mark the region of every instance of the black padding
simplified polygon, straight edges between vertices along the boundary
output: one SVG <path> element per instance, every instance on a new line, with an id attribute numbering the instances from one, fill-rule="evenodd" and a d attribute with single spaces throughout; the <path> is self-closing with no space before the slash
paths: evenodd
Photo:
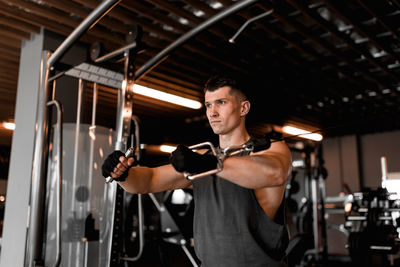
<path id="1" fill-rule="evenodd" d="M 251 137 L 250 141 L 254 146 L 253 152 L 258 152 L 270 148 L 271 144 L 270 138 L 266 137 Z"/>
<path id="2" fill-rule="evenodd" d="M 175 169 L 179 172 L 188 172 L 194 174 L 200 173 L 214 169 L 217 167 L 218 160 L 214 155 L 208 154 L 204 154 L 204 155 L 194 152 L 185 146 L 180 144 L 174 152 L 172 152 L 171 159 L 171 163 Z"/>

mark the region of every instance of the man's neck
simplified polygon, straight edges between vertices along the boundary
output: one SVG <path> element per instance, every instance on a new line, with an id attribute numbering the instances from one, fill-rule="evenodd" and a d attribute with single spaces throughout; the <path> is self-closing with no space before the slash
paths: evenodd
<path id="1" fill-rule="evenodd" d="M 223 135 L 219 135 L 219 144 L 220 148 L 224 149 L 228 147 L 237 146 L 241 145 L 248 141 L 250 137 L 250 136 L 246 130 L 243 131 L 239 133 L 232 133 Z"/>

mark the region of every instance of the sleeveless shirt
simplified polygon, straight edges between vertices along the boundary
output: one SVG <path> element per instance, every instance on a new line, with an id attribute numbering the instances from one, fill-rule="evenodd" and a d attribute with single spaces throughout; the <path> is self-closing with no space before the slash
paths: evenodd
<path id="1" fill-rule="evenodd" d="M 253 189 L 248 189 L 235 184 L 215 175 L 211 175 L 193 180 L 194 208 L 194 221 L 193 232 L 196 255 L 201 262 L 201 267 L 233 267 L 284 266 L 283 260 L 288 243 L 288 233 L 285 225 L 283 200 L 274 220 L 270 220 L 258 202 Z M 243 152 L 237 156 L 249 155 L 249 152 Z"/>

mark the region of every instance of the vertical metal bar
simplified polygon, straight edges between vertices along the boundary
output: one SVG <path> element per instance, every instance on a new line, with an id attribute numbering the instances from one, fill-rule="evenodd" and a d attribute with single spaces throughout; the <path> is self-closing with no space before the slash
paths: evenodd
<path id="1" fill-rule="evenodd" d="M 386 157 L 382 157 L 380 158 L 381 162 L 381 175 L 382 173 L 381 182 L 381 186 L 384 188 L 386 188 L 386 182 L 388 174 L 387 167 L 387 162 Z"/>
<path id="2" fill-rule="evenodd" d="M 319 240 L 320 240 L 318 224 L 319 222 L 318 217 L 318 189 L 317 180 L 313 178 L 311 178 L 311 187 L 312 203 L 313 223 L 313 230 L 314 242 L 315 254 L 318 259 L 319 249 Z"/>
<path id="3" fill-rule="evenodd" d="M 48 155 L 48 118 L 47 104 L 49 96 L 48 83 L 49 70 L 47 62 L 50 55 L 50 51 L 43 51 L 42 54 L 39 89 L 39 102 L 37 110 L 35 145 L 33 162 L 31 191 L 30 200 L 30 214 L 28 230 L 28 242 L 26 264 L 30 267 L 42 262 L 42 250 L 43 252 L 42 241 L 43 217 L 44 211 L 43 207 L 44 201 L 46 160 Z"/>
<path id="4" fill-rule="evenodd" d="M 133 94 L 134 78 L 135 80 L 134 71 L 134 62 L 133 58 L 134 54 L 126 51 L 124 55 L 125 60 L 124 65 L 124 75 L 125 77 L 121 88 L 118 92 L 118 103 L 116 127 L 116 139 L 115 148 L 116 150 L 125 151 L 129 134 L 132 116 Z M 120 259 L 120 250 L 122 249 L 121 242 L 121 231 L 123 200 L 123 196 L 124 190 L 119 185 L 115 185 L 115 199 L 113 215 L 112 222 L 112 235 L 110 239 L 111 243 L 109 247 L 111 251 L 107 252 L 111 255 L 110 260 L 110 267 L 118 266 L 118 262 Z"/>
<path id="5" fill-rule="evenodd" d="M 97 89 L 97 83 L 93 83 L 93 90 L 92 111 L 92 118 L 91 125 L 89 128 L 90 145 L 89 156 L 89 166 L 88 174 L 89 172 L 88 179 L 88 186 L 91 188 L 92 183 L 93 179 L 93 164 L 94 146 L 94 142 L 96 138 L 96 119 L 97 99 L 97 94 L 98 96 Z M 91 210 L 90 209 L 91 202 L 89 200 L 87 203 L 88 205 L 87 210 Z"/>
<path id="6" fill-rule="evenodd" d="M 74 191 L 76 187 L 77 172 L 78 156 L 79 141 L 80 129 L 81 115 L 81 111 L 83 92 L 83 80 L 79 78 L 78 93 L 78 97 L 77 110 L 76 121 L 75 136 L 74 153 L 73 172 L 73 176 L 72 183 L 73 181 L 72 187 Z M 75 198 L 72 198 L 72 207 L 76 206 L 75 205 Z"/>
<path id="7" fill-rule="evenodd" d="M 72 45 L 75 41 L 81 37 L 87 30 L 95 25 L 99 20 L 103 16 L 109 12 L 114 6 L 118 4 L 121 0 L 105 0 L 88 15 L 74 30 L 63 42 L 55 51 L 52 55 L 48 60 L 47 64 L 51 67 Z"/>
<path id="8" fill-rule="evenodd" d="M 124 75 L 125 77 L 118 95 L 118 104 L 116 128 L 117 136 L 115 147 L 116 150 L 126 151 L 126 146 L 129 133 L 132 115 L 133 98 L 134 74 L 134 68 L 132 54 L 128 51 L 125 52 Z"/>
<path id="9" fill-rule="evenodd" d="M 58 174 L 56 195 L 57 193 L 56 202 L 56 238 L 57 242 L 56 246 L 56 258 L 55 262 L 53 266 L 58 267 L 61 262 L 62 251 L 61 247 L 62 243 L 61 236 L 62 207 L 62 159 L 63 155 L 62 151 L 63 145 L 63 139 L 62 135 L 63 127 L 62 128 L 63 122 L 63 112 L 61 104 L 57 100 L 53 100 L 47 103 L 48 106 L 55 105 L 57 110 L 57 137 L 58 141 L 57 146 L 57 170 Z M 53 85 L 53 90 L 55 88 Z M 53 95 L 54 97 L 54 90 Z"/>

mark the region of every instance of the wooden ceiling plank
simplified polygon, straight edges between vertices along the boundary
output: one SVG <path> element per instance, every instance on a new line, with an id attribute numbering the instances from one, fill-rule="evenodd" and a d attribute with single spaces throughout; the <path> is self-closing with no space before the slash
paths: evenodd
<path id="1" fill-rule="evenodd" d="M 13 38 L 17 40 L 29 40 L 30 38 L 30 34 L 28 33 L 22 32 L 18 30 L 10 28 L 11 27 L 6 26 L 2 26 L 0 29 L 0 35 L 7 36 L 5 37 Z"/>
<path id="2" fill-rule="evenodd" d="M 388 85 L 383 82 L 379 80 L 371 74 L 366 72 L 366 71 L 361 69 L 343 55 L 339 53 L 329 44 L 325 42 L 319 37 L 317 37 L 308 32 L 306 28 L 301 26 L 290 18 L 282 14 L 275 8 L 271 16 L 273 16 L 283 23 L 296 30 L 296 32 L 300 34 L 307 39 L 311 41 L 331 54 L 336 58 L 344 62 L 358 73 L 362 74 L 365 79 L 373 83 L 381 86 L 385 89 Z M 263 2 L 264 3 L 257 5 L 266 10 L 270 10 L 272 7 Z"/>
<path id="3" fill-rule="evenodd" d="M 39 5 L 31 2 L 27 2 L 22 0 L 1 0 L 1 1 L 10 3 L 20 8 L 29 10 L 35 14 L 39 16 L 43 17 L 49 20 L 53 20 L 54 22 L 63 24 L 74 28 L 78 27 L 81 22 L 82 21 L 74 19 L 68 14 L 64 12 L 58 10 L 54 8 L 47 7 L 43 5 Z M 94 27 L 87 32 L 99 38 L 104 39 L 104 37 L 109 37 L 109 42 L 114 43 L 120 45 L 125 44 L 125 40 L 119 36 L 115 35 L 110 37 L 111 33 Z M 51 22 L 48 22 L 43 25 L 47 25 Z"/>
<path id="4" fill-rule="evenodd" d="M 168 32 L 164 30 L 157 26 L 153 25 L 147 21 L 146 21 L 141 18 L 135 18 L 132 13 L 119 6 L 115 6 L 106 16 L 108 16 L 118 20 L 128 25 L 137 24 L 141 26 L 143 30 L 149 32 L 159 35 L 162 39 L 170 41 L 174 41 L 179 36 L 171 32 Z M 83 5 L 93 8 L 97 7 L 99 3 L 94 0 L 74 0 L 72 1 L 80 3 Z"/>
<path id="5" fill-rule="evenodd" d="M 379 41 L 373 34 L 369 33 L 367 29 L 358 22 L 356 21 L 350 16 L 340 11 L 331 1 L 327 0 L 322 0 L 322 1 L 327 8 L 332 11 L 343 20 L 348 24 L 353 26 L 356 31 L 362 36 L 366 36 L 376 47 L 384 51 L 392 57 L 397 60 L 400 61 L 400 55 L 395 52 L 390 46 Z"/>
<path id="6" fill-rule="evenodd" d="M 182 2 L 194 8 L 203 12 L 204 12 L 205 16 L 209 18 L 210 17 L 217 14 L 218 12 L 218 11 L 214 9 L 207 4 L 201 1 L 195 0 L 179 0 Z"/>
<path id="7" fill-rule="evenodd" d="M 9 57 L 14 57 L 18 59 L 18 63 L 19 61 L 20 53 L 21 52 L 13 47 L 11 47 L 1 44 L 0 45 L 0 56 L 3 55 L 5 55 Z"/>
<path id="8" fill-rule="evenodd" d="M 145 0 L 155 6 L 168 12 L 174 14 L 179 17 L 187 19 L 191 24 L 197 25 L 199 24 L 203 21 L 187 11 L 179 8 L 175 6 L 169 2 L 162 0 Z"/>
<path id="9" fill-rule="evenodd" d="M 191 23 L 194 25 L 198 25 L 202 23 L 204 21 L 188 11 L 181 9 L 166 1 L 162 0 L 147 0 L 147 2 L 149 2 L 155 6 L 165 10 L 178 16 L 186 19 Z M 222 38 L 227 40 L 228 39 L 230 35 L 215 27 L 210 27 L 207 31 L 211 32 L 216 35 Z"/>
<path id="10" fill-rule="evenodd" d="M 20 9 L 13 8 L 9 5 L 5 4 L 0 1 L 0 14 L 4 14 L 24 21 L 40 27 L 46 24 L 45 28 L 56 33 L 61 35 L 68 36 L 74 29 L 74 27 L 70 27 L 60 24 L 56 21 L 52 21 L 45 17 L 38 16 L 34 14 L 26 12 Z M 98 41 L 98 38 L 94 38 L 90 33 L 90 32 L 82 36 L 80 40 L 84 42 L 91 43 Z M 20 44 L 18 44 L 18 48 L 20 48 Z M 1 43 L 1 38 L 0 41 Z"/>
<path id="11" fill-rule="evenodd" d="M 158 21 L 158 22 L 169 26 L 173 28 L 180 33 L 185 33 L 189 31 L 190 29 L 191 28 L 178 22 L 159 12 L 144 5 L 139 1 L 129 0 L 124 0 L 120 5 L 136 13 L 146 17 L 154 21 Z"/>
<path id="12" fill-rule="evenodd" d="M 393 37 L 399 41 L 400 41 L 400 36 L 398 33 L 398 29 L 395 29 L 393 28 L 382 20 L 380 16 L 372 9 L 374 8 L 370 8 L 367 4 L 360 0 L 356 0 L 359 4 L 361 6 L 372 16 L 377 19 L 377 20 L 385 29 L 391 33 Z"/>
<path id="13" fill-rule="evenodd" d="M 339 32 L 336 28 L 331 25 L 325 20 L 323 20 L 320 16 L 316 14 L 307 7 L 302 4 L 301 5 L 301 1 L 288 0 L 286 1 L 295 8 L 299 10 L 306 16 L 317 24 L 326 31 L 330 33 L 337 38 L 343 41 L 354 51 L 361 57 L 365 58 L 372 64 L 377 67 L 382 71 L 389 76 L 395 81 L 400 81 L 400 77 L 394 74 L 388 70 L 386 66 L 377 61 L 372 57 L 370 53 L 361 51 L 356 47 L 355 42 L 351 40 L 343 33 Z"/>
<path id="14" fill-rule="evenodd" d="M 21 31 L 31 33 L 40 33 L 40 27 L 36 26 L 14 18 L 3 16 L 1 16 L 0 19 L 0 25 L 5 25 L 10 27 L 15 28 Z"/>
<path id="15" fill-rule="evenodd" d="M 188 81 L 181 79 L 178 77 L 169 76 L 162 73 L 155 71 L 153 71 L 148 74 L 149 78 L 150 77 L 154 76 L 156 78 L 169 81 L 173 83 L 177 84 L 186 88 L 189 88 L 194 90 L 199 91 L 198 89 L 201 89 L 199 85 L 195 83 L 192 83 Z"/>
<path id="16" fill-rule="evenodd" d="M 0 59 L 6 59 L 12 62 L 14 62 L 14 64 L 19 64 L 19 59 L 20 61 L 19 55 L 14 55 L 9 53 L 9 51 L 4 49 L 0 48 Z"/>
<path id="17" fill-rule="evenodd" d="M 278 31 L 278 29 L 273 29 L 272 24 L 267 27 L 265 26 L 267 25 L 256 21 L 255 24 L 262 29 L 267 33 L 276 37 L 285 43 L 287 43 L 298 51 L 309 56 L 313 59 L 314 64 L 319 62 L 319 56 L 315 54 L 315 52 L 306 47 L 302 44 L 298 42 L 291 39 L 286 33 L 282 31 Z M 340 70 L 338 68 L 336 65 L 326 60 L 325 64 L 327 64 L 332 68 L 336 70 L 336 72 L 341 73 L 349 81 L 353 82 L 355 85 L 350 84 L 350 88 L 354 88 L 356 92 L 365 93 L 363 86 L 360 81 Z M 248 19 L 254 16 L 244 11 L 241 15 Z M 320 70 L 323 69 L 323 66 L 316 66 L 315 68 Z M 305 60 L 303 59 L 299 59 L 300 62 Z M 325 73 L 321 71 L 322 75 Z M 297 53 L 292 53 L 297 55 Z M 349 88 L 347 85 L 346 88 Z"/>
<path id="18" fill-rule="evenodd" d="M 67 11 L 74 14 L 79 17 L 84 19 L 85 18 L 90 14 L 90 10 L 87 9 L 85 5 L 82 5 L 77 3 L 73 1 L 49 0 L 44 0 L 41 2 L 44 2 L 49 5 L 60 10 Z M 115 30 L 115 31 L 125 35 L 127 34 L 128 29 L 127 25 L 115 19 L 111 18 L 108 16 L 104 16 L 98 23 L 98 24 L 110 29 Z"/>

